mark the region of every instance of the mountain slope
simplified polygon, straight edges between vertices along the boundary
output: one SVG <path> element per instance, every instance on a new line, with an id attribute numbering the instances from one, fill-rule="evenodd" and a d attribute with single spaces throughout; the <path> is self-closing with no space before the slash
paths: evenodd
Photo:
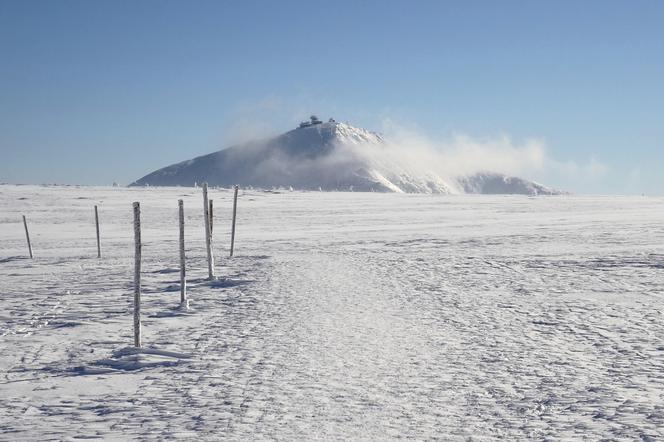
<path id="1" fill-rule="evenodd" d="M 555 195 L 564 193 L 535 182 L 526 180 L 521 178 L 508 176 L 501 174 L 489 172 L 481 172 L 474 175 L 461 177 L 456 179 L 462 189 L 466 193 L 489 194 L 514 194 L 537 195 Z"/>
<path id="2" fill-rule="evenodd" d="M 384 139 L 379 134 L 332 120 L 324 124 L 312 116 L 311 122 L 302 123 L 299 128 L 273 138 L 236 145 L 223 150 L 168 166 L 153 172 L 134 182 L 132 186 L 189 186 L 207 181 L 210 185 L 227 187 L 236 184 L 244 187 L 271 188 L 279 187 L 309 190 L 342 190 L 415 193 L 503 193 L 497 191 L 503 190 L 507 193 L 545 194 L 536 186 L 545 187 L 516 178 L 503 177 L 509 185 L 499 185 L 501 175 L 489 174 L 461 178 L 457 180 L 447 180 L 433 172 L 413 168 L 403 162 L 383 154 L 386 144 Z"/>

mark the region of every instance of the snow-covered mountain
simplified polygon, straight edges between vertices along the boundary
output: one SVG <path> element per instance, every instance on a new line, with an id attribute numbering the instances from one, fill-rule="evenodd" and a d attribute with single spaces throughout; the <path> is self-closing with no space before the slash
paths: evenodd
<path id="1" fill-rule="evenodd" d="M 276 137 L 237 145 L 209 154 L 168 166 L 153 172 L 134 182 L 131 186 L 191 186 L 195 183 L 207 182 L 213 186 L 230 186 L 236 184 L 244 187 L 267 188 L 290 188 L 309 190 L 342 190 L 415 193 L 488 193 L 551 194 L 558 192 L 538 184 L 519 178 L 490 173 L 485 173 L 457 178 L 445 178 L 434 172 L 413 167 L 405 162 L 387 154 L 387 144 L 380 134 L 329 119 L 325 124 L 312 115 L 311 121 L 303 122 L 298 128 Z"/>

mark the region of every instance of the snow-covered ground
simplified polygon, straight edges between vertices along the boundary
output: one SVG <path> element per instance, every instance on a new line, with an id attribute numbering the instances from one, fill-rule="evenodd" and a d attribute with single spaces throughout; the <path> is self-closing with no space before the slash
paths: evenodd
<path id="1" fill-rule="evenodd" d="M 0 439 L 28 440 L 83 438 L 313 439 L 464 438 L 573 438 L 664 439 L 664 199 L 641 197 L 587 197 L 461 196 L 352 193 L 242 191 L 239 199 L 236 256 L 228 259 L 231 190 L 211 190 L 215 205 L 214 247 L 220 280 L 207 282 L 200 189 L 55 187 L 0 185 Z M 143 229 L 143 327 L 146 353 L 131 353 L 133 253 L 132 201 L 141 201 Z M 177 201 L 185 200 L 190 311 L 178 310 Z M 103 259 L 96 259 L 93 205 L 99 204 Z M 28 260 L 21 214 L 27 217 L 36 259 Z"/>

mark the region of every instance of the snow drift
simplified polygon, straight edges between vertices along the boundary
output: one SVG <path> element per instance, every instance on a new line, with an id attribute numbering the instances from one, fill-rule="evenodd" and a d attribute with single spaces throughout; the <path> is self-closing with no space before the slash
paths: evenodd
<path id="1" fill-rule="evenodd" d="M 312 115 L 311 122 L 305 122 L 295 129 L 276 137 L 237 145 L 157 170 L 130 184 L 132 186 L 189 186 L 206 181 L 211 185 L 227 187 L 236 184 L 244 187 L 265 188 L 292 188 L 306 190 L 341 190 L 414 193 L 466 193 L 547 195 L 561 193 L 555 190 L 534 182 L 493 172 L 483 172 L 458 176 L 438 172 L 433 164 L 423 166 L 427 161 L 409 161 L 407 156 L 397 154 L 409 146 L 397 146 L 385 140 L 380 134 L 329 119 L 325 124 Z"/>

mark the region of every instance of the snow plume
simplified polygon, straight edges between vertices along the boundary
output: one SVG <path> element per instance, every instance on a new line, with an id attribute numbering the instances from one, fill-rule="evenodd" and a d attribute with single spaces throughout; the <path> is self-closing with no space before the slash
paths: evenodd
<path id="1" fill-rule="evenodd" d="M 453 177 L 487 171 L 511 175 L 528 173 L 544 170 L 547 160 L 546 148 L 541 140 L 529 139 L 517 144 L 508 136 L 477 138 L 467 135 L 456 135 L 446 140 L 435 140 L 419 132 L 390 123 L 384 125 L 386 144 L 385 152 L 396 161 L 402 164 L 407 164 L 420 170 L 429 170 L 446 177 Z"/>
<path id="2" fill-rule="evenodd" d="M 608 172 L 608 167 L 593 156 L 584 165 L 573 161 L 561 161 L 551 156 L 544 141 L 537 138 L 529 138 L 518 142 L 506 135 L 491 137 L 475 137 L 464 134 L 457 134 L 446 139 L 436 140 L 425 135 L 421 131 L 405 128 L 389 120 L 383 123 L 384 143 L 378 146 L 366 145 L 361 151 L 365 158 L 375 164 L 389 164 L 408 169 L 415 173 L 424 173 L 435 174 L 451 181 L 456 177 L 465 176 L 486 172 L 490 172 L 512 176 L 522 176 L 532 179 L 544 179 L 559 178 L 561 182 L 575 178 L 599 179 Z"/>

